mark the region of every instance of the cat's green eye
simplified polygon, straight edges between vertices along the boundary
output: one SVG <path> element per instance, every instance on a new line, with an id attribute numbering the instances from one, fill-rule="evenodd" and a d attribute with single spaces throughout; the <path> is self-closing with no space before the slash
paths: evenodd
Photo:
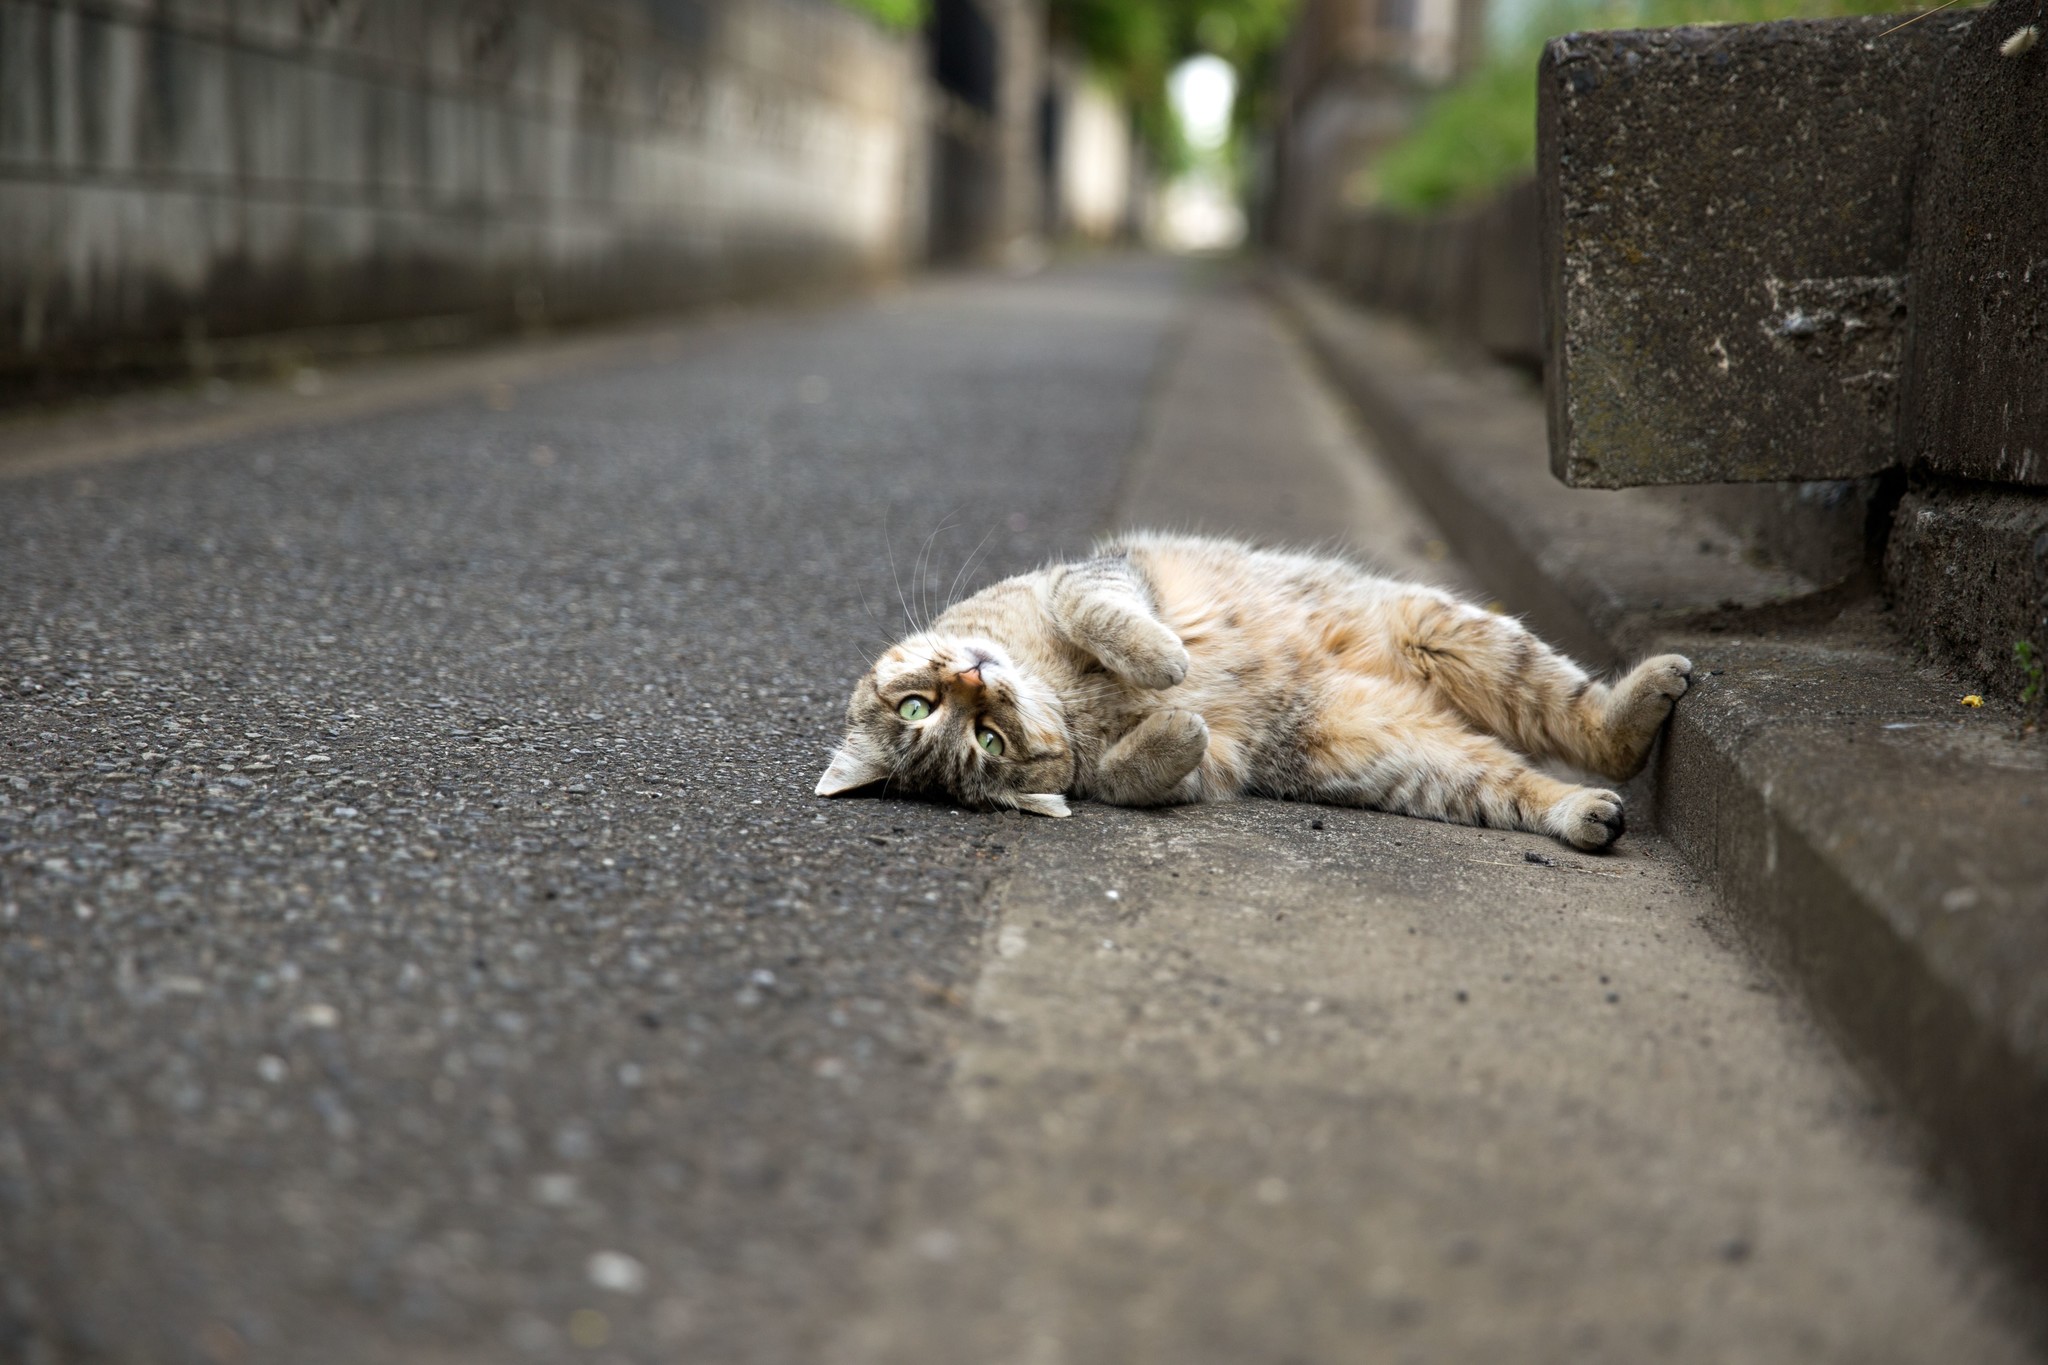
<path id="1" fill-rule="evenodd" d="M 1004 742 L 1001 736 L 985 726 L 977 730 L 977 741 L 981 749 L 993 757 L 1000 757 L 1004 750 Z"/>
<path id="2" fill-rule="evenodd" d="M 898 704 L 897 713 L 906 720 L 915 721 L 924 719 L 931 714 L 931 706 L 925 698 L 914 696 L 906 698 Z"/>

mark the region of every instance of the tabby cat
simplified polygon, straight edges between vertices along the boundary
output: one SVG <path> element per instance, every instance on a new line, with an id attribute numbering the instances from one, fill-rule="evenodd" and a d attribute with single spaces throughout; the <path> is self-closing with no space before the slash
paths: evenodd
<path id="1" fill-rule="evenodd" d="M 1531 635 L 1521 624 L 1437 589 L 1378 577 L 1336 557 L 1253 548 L 1230 540 L 1141 533 L 1110 540 L 1090 558 L 1014 577 L 980 591 L 882 654 L 849 701 L 846 732 L 816 791 L 827 797 L 881 782 L 947 797 L 961 805 L 1067 816 L 1069 795 L 1129 806 L 1159 806 L 1260 794 L 1553 835 L 1582 850 L 1605 849 L 1623 832 L 1623 801 L 1615 791 L 1554 779 L 1532 764 L 1547 759 L 1618 782 L 1641 770 L 1660 725 L 1687 688 L 1692 664 L 1680 655 L 1658 655 L 1606 685 Z"/>

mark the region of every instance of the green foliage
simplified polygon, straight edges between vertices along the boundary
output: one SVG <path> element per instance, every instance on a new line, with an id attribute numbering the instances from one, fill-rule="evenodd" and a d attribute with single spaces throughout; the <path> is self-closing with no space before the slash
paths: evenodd
<path id="1" fill-rule="evenodd" d="M 884 28 L 901 32 L 915 29 L 923 23 L 928 11 L 926 0 L 838 0 L 847 8 L 873 19 Z"/>
<path id="2" fill-rule="evenodd" d="M 1398 209 L 1419 212 L 1476 199 L 1533 166 L 1535 149 L 1536 62 L 1532 59 L 1490 62 L 1465 81 L 1431 101 L 1415 129 L 1381 158 L 1373 170 L 1375 200 Z"/>
<path id="3" fill-rule="evenodd" d="M 1053 32 L 1078 47 L 1098 76 L 1107 81 L 1132 109 L 1138 131 L 1164 173 L 1175 174 L 1190 165 L 1190 154 L 1168 101 L 1167 80 L 1176 65 L 1190 56 L 1209 51 L 1231 63 L 1239 73 L 1240 103 L 1254 78 L 1283 39 L 1294 14 L 1297 0 L 1049 0 Z"/>
<path id="4" fill-rule="evenodd" d="M 1390 207 L 1419 213 L 1471 201 L 1534 169 L 1536 66 L 1545 40 L 1561 32 L 1893 12 L 1898 0 L 1556 0 L 1541 10 L 1527 31 L 1505 44 L 1476 72 L 1430 101 L 1412 131 L 1383 156 L 1374 170 L 1371 198 Z"/>
<path id="5" fill-rule="evenodd" d="M 2020 696 L 2021 702 L 2031 705 L 2041 702 L 2048 693 L 2048 667 L 2044 667 L 2043 654 L 2028 639 L 2014 642 L 2013 651 L 2018 665 L 2028 681 Z"/>

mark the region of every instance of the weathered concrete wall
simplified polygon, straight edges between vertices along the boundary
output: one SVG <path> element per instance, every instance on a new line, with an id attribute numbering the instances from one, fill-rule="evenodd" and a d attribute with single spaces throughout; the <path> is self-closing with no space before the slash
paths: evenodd
<path id="1" fill-rule="evenodd" d="M 1352 208 L 1355 175 L 1411 126 L 1416 104 L 1415 93 L 1373 69 L 1330 74 L 1292 110 L 1284 125 L 1274 132 L 1271 172 L 1261 213 L 1269 239 L 1296 260 L 1325 267 L 1340 248 L 1338 223 Z"/>
<path id="2" fill-rule="evenodd" d="M 1927 478 L 1908 491 L 1894 519 L 1886 555 L 1886 579 L 1908 634 L 1936 658 L 1968 670 L 1990 692 L 2008 697 L 2021 696 L 2030 681 L 2014 655 L 2014 645 L 2024 640 L 2040 658 L 2048 658 L 2048 497 L 2016 491 L 1996 491 Z"/>
<path id="3" fill-rule="evenodd" d="M 1887 33 L 1898 20 L 1878 18 L 1573 34 L 1551 40 L 1539 66 L 1539 182 L 1544 186 L 1552 464 L 1561 480 L 1581 486 L 1851 478 L 1890 466 L 1904 316 L 1912 167 L 1925 126 L 1925 94 L 1969 19 L 1943 15 Z"/>
<path id="4" fill-rule="evenodd" d="M 1973 13 L 1789 23 L 1566 36 L 1549 45 L 1539 79 L 1552 466 L 1563 481 L 1584 486 L 1801 479 L 1839 482 L 1719 490 L 1705 500 L 1759 545 L 1823 579 L 1880 553 L 1900 632 L 1974 689 L 2017 698 L 2029 682 L 2011 654 L 2016 642 L 2048 645 L 2048 169 L 2035 149 L 2048 122 L 2048 49 L 2020 37 L 2040 20 L 2035 0 L 2005 0 Z"/>
<path id="5" fill-rule="evenodd" d="M 2035 0 L 2005 0 L 1986 9 L 1914 21 L 1873 18 L 1568 35 L 1548 45 L 1539 75 L 1540 179 L 1546 189 L 1546 286 L 1551 301 L 1553 459 L 1560 478 L 1585 486 L 1848 477 L 1906 465 L 1982 480 L 2048 487 L 2048 219 L 2048 167 L 2036 150 L 2048 117 L 2048 50 L 2012 38 L 2040 22 Z"/>
<path id="6" fill-rule="evenodd" d="M 1299 261 L 1326 269 L 1340 250 L 1340 223 L 1366 203 L 1371 163 L 1411 126 L 1425 92 L 1475 66 L 1485 53 L 1485 0 L 1303 0 L 1277 61 L 1254 214 L 1259 236 Z"/>
<path id="7" fill-rule="evenodd" d="M 1931 126 L 1914 193 L 1910 298 L 1911 323 L 1900 456 L 1945 474 L 2048 488 L 2048 159 L 2042 155 L 2042 135 L 2048 131 L 2048 48 L 2037 41 L 2044 16 L 2037 0 L 2005 0 L 1980 13 L 1955 46 L 1933 90 Z M 2010 41 L 2026 26 L 2038 35 L 2030 48 Z"/>
<path id="8" fill-rule="evenodd" d="M 773 285 L 846 279 L 893 268 L 917 234 L 908 188 L 921 150 L 921 53 L 845 11 L 800 0 L 0 0 L 0 370 L 161 357 L 227 334 L 441 314 L 558 319 L 664 306 Z"/>

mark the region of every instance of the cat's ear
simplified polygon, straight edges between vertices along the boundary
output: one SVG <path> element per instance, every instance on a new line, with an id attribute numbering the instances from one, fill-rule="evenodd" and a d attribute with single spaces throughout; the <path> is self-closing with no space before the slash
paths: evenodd
<path id="1" fill-rule="evenodd" d="M 1071 811 L 1063 795 L 1056 793 L 1027 793 L 1014 797 L 1017 809 L 1055 818 L 1064 818 L 1070 815 Z"/>
<path id="2" fill-rule="evenodd" d="M 821 796 L 836 796 L 883 780 L 889 776 L 890 768 L 849 744 L 842 744 L 835 752 L 830 764 L 817 785 L 815 794 Z"/>

